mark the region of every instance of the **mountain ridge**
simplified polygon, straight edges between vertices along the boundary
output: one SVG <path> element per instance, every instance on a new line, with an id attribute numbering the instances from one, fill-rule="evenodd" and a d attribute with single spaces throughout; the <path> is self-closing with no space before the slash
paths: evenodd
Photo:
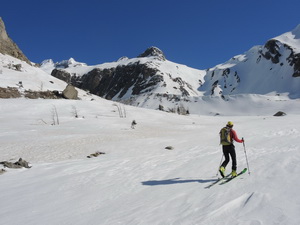
<path id="1" fill-rule="evenodd" d="M 242 54 L 233 57 L 226 62 L 205 70 L 197 69 L 168 60 L 162 50 L 154 46 L 149 47 L 135 58 L 121 57 L 116 61 L 90 66 L 85 63 L 79 62 L 72 58 L 54 63 L 51 59 L 43 61 L 35 73 L 39 70 L 76 87 L 106 99 L 121 102 L 135 106 L 172 111 L 176 108 L 181 107 L 187 109 L 199 104 L 209 97 L 222 99 L 226 101 L 233 100 L 232 96 L 247 95 L 281 96 L 295 99 L 300 97 L 299 87 L 300 83 L 300 24 L 295 29 L 270 39 L 263 45 L 254 46 Z M 6 31 L 1 36 L 8 37 Z M 22 73 L 21 64 L 17 67 Z M 3 59 L 2 61 L 13 61 Z"/>
<path id="2" fill-rule="evenodd" d="M 52 71 L 52 75 L 58 78 L 65 77 L 64 81 L 69 82 L 78 87 L 89 91 L 92 93 L 111 100 L 119 101 L 136 106 L 141 106 L 146 107 L 150 105 L 156 109 L 160 107 L 160 103 L 168 101 L 173 103 L 173 105 L 183 104 L 187 108 L 196 98 L 201 99 L 205 96 L 219 97 L 225 100 L 229 100 L 231 95 L 248 94 L 273 95 L 280 95 L 287 96 L 291 98 L 299 98 L 300 74 L 300 34 L 300 24 L 296 28 L 291 31 L 270 39 L 263 45 L 254 46 L 244 53 L 233 57 L 225 63 L 217 65 L 206 70 L 201 70 L 192 68 L 176 63 L 167 60 L 162 50 L 156 47 L 149 47 L 146 51 L 135 58 L 129 59 L 126 56 L 115 62 L 101 64 L 84 68 L 85 67 L 70 67 L 62 69 L 58 68 Z M 156 101 L 156 105 L 155 103 L 149 101 Z"/>

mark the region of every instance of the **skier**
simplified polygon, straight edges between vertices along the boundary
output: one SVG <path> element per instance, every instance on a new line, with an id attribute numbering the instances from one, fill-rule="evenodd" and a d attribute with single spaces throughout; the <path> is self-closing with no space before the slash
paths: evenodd
<path id="1" fill-rule="evenodd" d="M 222 145 L 222 148 L 225 159 L 223 163 L 221 165 L 219 169 L 219 171 L 222 177 L 226 176 L 225 175 L 225 169 L 230 160 L 230 156 L 231 157 L 232 163 L 232 170 L 231 175 L 232 177 L 236 177 L 237 175 L 236 171 L 237 167 L 236 155 L 235 148 L 233 141 L 235 141 L 243 144 L 244 140 L 243 138 L 240 140 L 237 135 L 235 131 L 236 130 L 232 130 L 233 124 L 230 120 L 225 127 L 220 130 L 220 141 Z"/>

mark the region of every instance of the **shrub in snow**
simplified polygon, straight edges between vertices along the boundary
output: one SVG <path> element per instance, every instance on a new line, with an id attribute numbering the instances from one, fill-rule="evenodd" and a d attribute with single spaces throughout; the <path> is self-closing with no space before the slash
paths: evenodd
<path id="1" fill-rule="evenodd" d="M 87 155 L 87 158 L 97 157 L 102 154 L 106 154 L 103 152 L 98 152 L 100 151 L 96 152 L 92 154 L 91 153 L 88 157 Z"/>
<path id="2" fill-rule="evenodd" d="M 17 88 L 10 87 L 4 88 L 0 87 L 0 98 L 17 98 L 21 97 L 21 95 Z"/>
<path id="3" fill-rule="evenodd" d="M 21 167 L 27 168 L 31 168 L 31 166 L 29 166 L 29 163 L 21 158 L 16 162 L 14 163 L 6 161 L 0 162 L 0 164 L 2 164 L 5 166 L 3 167 L 12 168 L 23 168 Z"/>

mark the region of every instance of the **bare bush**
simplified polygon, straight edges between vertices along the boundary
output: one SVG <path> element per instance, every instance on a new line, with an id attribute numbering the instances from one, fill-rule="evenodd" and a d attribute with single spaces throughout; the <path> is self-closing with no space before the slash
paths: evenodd
<path id="1" fill-rule="evenodd" d="M 57 106 L 53 106 L 51 111 L 52 125 L 59 125 L 59 120 L 58 113 L 56 107 Z"/>
<path id="2" fill-rule="evenodd" d="M 76 107 L 77 106 L 72 106 L 72 115 L 76 118 L 80 117 L 78 115 L 78 111 Z"/>

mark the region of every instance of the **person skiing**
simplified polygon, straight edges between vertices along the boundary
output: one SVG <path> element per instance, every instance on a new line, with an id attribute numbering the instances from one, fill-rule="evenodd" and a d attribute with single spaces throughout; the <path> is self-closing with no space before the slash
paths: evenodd
<path id="1" fill-rule="evenodd" d="M 244 143 L 244 139 L 239 139 L 236 133 L 232 128 L 233 127 L 233 123 L 229 120 L 225 127 L 221 129 L 220 134 L 220 140 L 222 147 L 223 152 L 225 159 L 221 165 L 219 169 L 219 171 L 222 177 L 225 177 L 225 169 L 230 160 L 230 156 L 231 157 L 232 163 L 232 170 L 231 175 L 232 177 L 236 177 L 237 175 L 236 171 L 237 167 L 237 163 L 236 156 L 235 147 L 233 143 L 235 141 L 240 143 Z"/>

